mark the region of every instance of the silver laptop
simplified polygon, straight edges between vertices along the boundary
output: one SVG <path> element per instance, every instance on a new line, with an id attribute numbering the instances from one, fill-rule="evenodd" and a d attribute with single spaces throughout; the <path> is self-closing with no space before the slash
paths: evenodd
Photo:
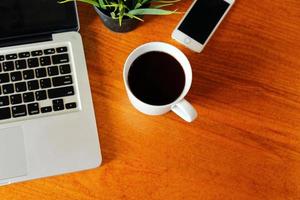
<path id="1" fill-rule="evenodd" d="M 79 27 L 77 11 L 75 3 L 58 4 L 56 0 L 0 0 L 0 7 L 0 133 L 0 185 L 7 184 L 82 170 L 94 168 L 100 165 L 102 160 L 88 77 L 81 36 L 78 32 Z"/>

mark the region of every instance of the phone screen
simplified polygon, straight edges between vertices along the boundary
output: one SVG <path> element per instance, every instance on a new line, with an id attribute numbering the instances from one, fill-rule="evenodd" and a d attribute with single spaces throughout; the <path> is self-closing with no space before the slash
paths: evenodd
<path id="1" fill-rule="evenodd" d="M 190 11 L 189 13 L 181 24 L 178 29 L 190 37 L 202 44 L 204 44 L 217 24 L 224 14 L 229 7 L 230 5 L 229 3 L 224 1 L 225 0 L 197 0 L 193 7 Z"/>

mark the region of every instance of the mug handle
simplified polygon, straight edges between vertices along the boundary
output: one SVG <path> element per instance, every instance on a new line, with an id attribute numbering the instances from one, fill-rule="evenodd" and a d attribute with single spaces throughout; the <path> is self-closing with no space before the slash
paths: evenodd
<path id="1" fill-rule="evenodd" d="M 193 106 L 187 101 L 184 99 L 182 100 L 171 108 L 171 110 L 183 119 L 188 122 L 190 122 L 194 121 L 197 117 L 197 112 Z"/>

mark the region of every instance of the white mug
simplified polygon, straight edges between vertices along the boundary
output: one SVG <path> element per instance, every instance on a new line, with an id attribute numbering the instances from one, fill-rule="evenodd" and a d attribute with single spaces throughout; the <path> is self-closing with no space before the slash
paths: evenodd
<path id="1" fill-rule="evenodd" d="M 138 47 L 128 56 L 124 66 L 123 77 L 125 84 L 126 90 L 130 101 L 135 108 L 141 112 L 145 114 L 152 115 L 161 115 L 166 113 L 172 110 L 174 112 L 182 118 L 188 122 L 192 122 L 197 117 L 197 113 L 194 107 L 187 101 L 183 98 L 187 95 L 192 83 L 192 72 L 190 63 L 185 55 L 177 48 L 169 44 L 161 42 L 151 42 Z M 180 96 L 173 102 L 166 105 L 151 105 L 144 102 L 138 99 L 132 92 L 129 86 L 128 80 L 128 76 L 129 70 L 134 61 L 140 56 L 148 52 L 152 52 L 153 51 L 157 51 L 166 53 L 174 57 L 181 65 L 184 71 L 185 75 L 185 85 L 183 90 Z"/>

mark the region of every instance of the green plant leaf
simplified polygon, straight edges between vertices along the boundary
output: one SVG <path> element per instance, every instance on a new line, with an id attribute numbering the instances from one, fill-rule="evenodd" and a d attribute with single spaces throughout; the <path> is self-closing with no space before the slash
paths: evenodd
<path id="1" fill-rule="evenodd" d="M 135 9 L 128 12 L 129 14 L 134 15 L 168 15 L 176 13 L 177 10 L 172 11 L 160 9 L 154 8 L 146 8 L 144 9 Z"/>
<path id="2" fill-rule="evenodd" d="M 118 15 L 119 19 L 119 26 L 123 25 L 122 24 L 122 20 L 125 12 L 125 9 L 124 4 L 122 0 L 119 0 L 119 11 Z"/>
<path id="3" fill-rule="evenodd" d="M 145 21 L 143 19 L 131 14 L 126 13 L 125 15 L 124 13 L 124 16 L 128 16 L 128 17 L 136 19 L 140 21 Z"/>
<path id="4" fill-rule="evenodd" d="M 141 7 L 142 5 L 142 3 L 137 3 L 134 8 L 135 9 L 137 9 Z"/>
<path id="5" fill-rule="evenodd" d="M 111 12 L 110 14 L 113 19 L 117 19 L 114 12 Z"/>
<path id="6" fill-rule="evenodd" d="M 141 4 L 144 5 L 152 1 L 153 0 L 142 0 Z"/>
<path id="7" fill-rule="evenodd" d="M 87 3 L 97 7 L 101 7 L 100 6 L 99 2 L 92 0 L 76 0 L 84 3 Z M 72 2 L 75 0 L 58 0 L 58 3 L 63 3 Z"/>
<path id="8" fill-rule="evenodd" d="M 105 9 L 105 4 L 104 0 L 98 0 L 100 7 Z"/>

